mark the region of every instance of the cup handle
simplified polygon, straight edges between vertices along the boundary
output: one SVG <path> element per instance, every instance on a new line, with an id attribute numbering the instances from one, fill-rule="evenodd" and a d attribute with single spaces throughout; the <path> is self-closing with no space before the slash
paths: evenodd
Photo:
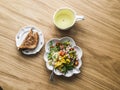
<path id="1" fill-rule="evenodd" d="M 76 21 L 84 20 L 84 16 L 80 16 L 76 15 Z"/>

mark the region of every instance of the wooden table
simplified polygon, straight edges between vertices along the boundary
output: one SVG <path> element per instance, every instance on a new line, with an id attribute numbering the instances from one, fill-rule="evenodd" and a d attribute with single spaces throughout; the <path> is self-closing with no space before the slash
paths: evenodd
<path id="1" fill-rule="evenodd" d="M 118 0 L 0 0 L 0 86 L 5 90 L 120 90 L 120 1 Z M 32 56 L 26 56 L 21 54 L 17 49 L 15 43 L 15 36 L 20 28 L 21 28 L 27 25 L 33 25 L 39 28 L 43 32 L 45 41 L 46 43 L 50 39 L 56 37 L 61 38 L 59 37 L 69 36 L 73 38 L 76 42 L 78 46 L 82 48 L 84 54 L 82 58 L 83 64 L 81 69 L 81 73 L 70 78 L 61 77 L 55 76 L 55 81 L 50 83 L 49 78 L 51 71 L 47 70 L 43 57 L 45 50 L 43 46 L 42 50 L 36 55 Z M 56 28 L 53 24 L 52 16 L 56 9 L 61 7 L 69 7 L 75 10 L 78 15 L 84 15 L 85 17 L 84 21 L 77 22 L 71 30 L 67 31 L 61 31 Z"/>

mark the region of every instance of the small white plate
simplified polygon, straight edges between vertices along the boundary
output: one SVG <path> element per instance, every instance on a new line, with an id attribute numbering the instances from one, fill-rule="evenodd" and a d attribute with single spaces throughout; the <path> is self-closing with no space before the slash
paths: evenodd
<path id="1" fill-rule="evenodd" d="M 82 55 L 83 53 L 81 48 L 78 46 L 76 46 L 75 42 L 72 38 L 68 37 L 64 37 L 60 39 L 58 38 L 54 38 L 50 40 L 46 43 L 45 47 L 44 60 L 45 60 L 47 69 L 51 70 L 52 71 L 53 70 L 53 66 L 49 65 L 48 58 L 48 54 L 50 51 L 50 46 L 49 46 L 51 41 L 52 41 L 54 45 L 57 41 L 58 42 L 70 41 L 72 48 L 73 46 L 76 51 L 76 55 L 77 54 L 79 60 L 77 61 L 79 61 L 79 65 L 75 68 L 73 70 L 69 70 L 66 74 L 62 73 L 58 70 L 57 69 L 55 70 L 54 68 L 54 73 L 57 75 L 62 75 L 66 77 L 70 77 L 74 74 L 76 74 L 80 73 L 80 68 L 82 65 L 82 59 L 81 61 Z"/>
<path id="2" fill-rule="evenodd" d="M 42 32 L 37 28 L 33 26 L 27 26 L 21 29 L 20 30 L 17 34 L 15 38 L 16 38 L 16 46 L 19 47 L 22 43 L 25 38 L 31 29 L 35 32 L 38 32 L 39 37 L 39 41 L 37 47 L 35 49 L 31 50 L 22 50 L 22 53 L 28 55 L 35 54 L 40 51 L 40 50 L 43 46 L 44 44 L 44 40 Z"/>

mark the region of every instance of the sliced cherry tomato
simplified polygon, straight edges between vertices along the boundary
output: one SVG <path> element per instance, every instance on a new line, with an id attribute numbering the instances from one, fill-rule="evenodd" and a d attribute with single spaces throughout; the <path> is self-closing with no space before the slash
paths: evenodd
<path id="1" fill-rule="evenodd" d="M 61 50 L 60 50 L 59 54 L 61 55 L 59 56 L 64 56 L 65 54 L 65 52 Z"/>

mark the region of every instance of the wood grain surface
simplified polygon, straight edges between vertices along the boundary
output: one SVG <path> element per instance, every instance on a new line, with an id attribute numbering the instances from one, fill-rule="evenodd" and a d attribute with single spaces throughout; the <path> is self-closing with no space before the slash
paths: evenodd
<path id="1" fill-rule="evenodd" d="M 120 0 L 0 0 L 0 86 L 5 90 L 120 90 Z M 55 76 L 55 81 L 50 83 L 49 78 L 51 71 L 47 70 L 43 57 L 45 51 L 44 46 L 41 50 L 37 55 L 31 56 L 26 56 L 21 54 L 17 49 L 15 43 L 15 36 L 19 30 L 19 29 L 27 25 L 33 25 L 39 28 L 43 32 L 45 41 L 46 43 L 49 39 L 57 37 L 58 38 L 66 36 L 70 36 L 76 41 L 77 45 L 81 47 L 84 53 L 82 59 L 83 63 L 80 74 L 72 76 L 71 78 L 67 78 L 60 76 Z M 84 15 L 86 20 L 77 22 L 71 30 L 67 31 L 61 31 L 56 28 L 53 24 L 53 14 L 57 9 L 63 7 L 68 7 L 74 9 L 78 15 Z"/>

